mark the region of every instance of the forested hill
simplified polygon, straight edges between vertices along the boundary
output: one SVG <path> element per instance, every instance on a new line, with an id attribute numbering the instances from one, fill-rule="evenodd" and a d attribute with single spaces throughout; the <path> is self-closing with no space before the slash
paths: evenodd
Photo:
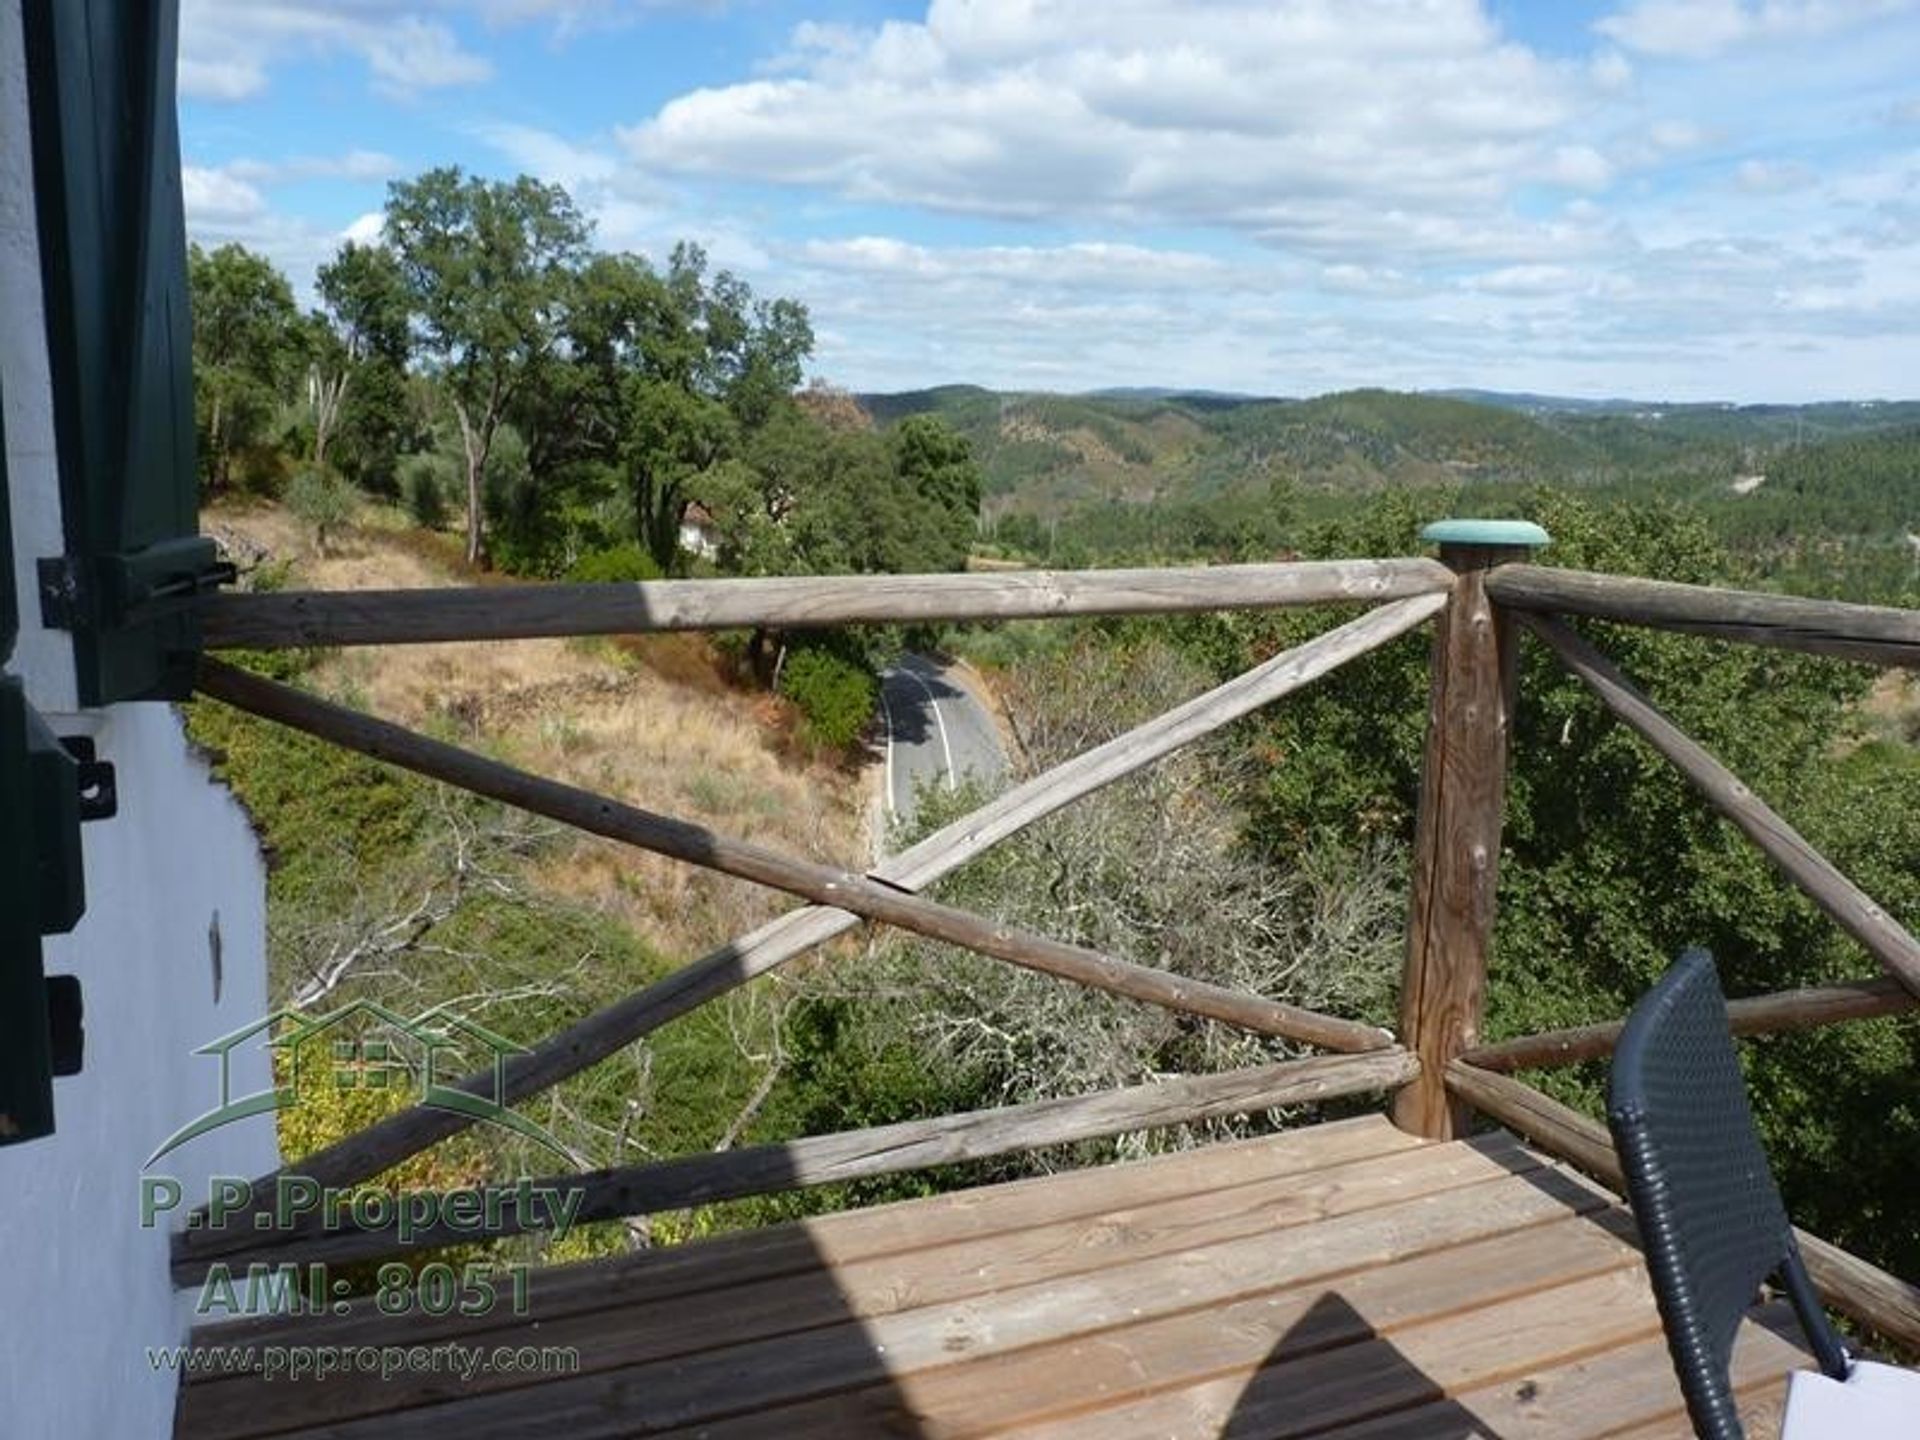
<path id="1" fill-rule="evenodd" d="M 1573 484 L 1666 479 L 1710 483 L 1762 472 L 1779 451 L 1835 440 L 1920 428 L 1920 402 L 1819 404 L 1806 406 L 1667 405 L 1487 393 L 1415 394 L 1367 389 L 1302 400 L 1146 391 L 1069 395 L 1007 392 L 959 385 L 859 398 L 881 424 L 916 414 L 938 414 L 967 437 L 983 469 L 990 506 L 997 513 L 1054 517 L 1103 502 L 1201 502 L 1265 494 L 1277 480 L 1308 489 L 1350 492 L 1413 485 L 1516 481 Z"/>

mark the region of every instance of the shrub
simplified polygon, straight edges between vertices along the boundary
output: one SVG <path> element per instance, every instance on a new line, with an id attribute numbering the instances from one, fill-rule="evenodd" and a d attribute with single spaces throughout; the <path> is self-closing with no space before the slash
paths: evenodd
<path id="1" fill-rule="evenodd" d="M 661 579 L 664 572 L 636 541 L 583 554 L 567 569 L 567 580 L 586 583 L 631 582 Z"/>
<path id="2" fill-rule="evenodd" d="M 325 550 L 330 534 L 351 521 L 355 507 L 354 496 L 349 486 L 334 473 L 306 466 L 296 473 L 285 492 L 285 506 L 296 518 L 312 527 L 317 545 Z"/>
<path id="3" fill-rule="evenodd" d="M 825 747 L 843 749 L 852 745 L 860 736 L 872 716 L 878 696 L 877 682 L 867 666 L 822 644 L 807 644 L 790 649 L 780 670 L 779 689 L 800 709 L 806 738 Z"/>
<path id="4" fill-rule="evenodd" d="M 398 466 L 399 488 L 404 505 L 415 523 L 425 529 L 438 530 L 446 525 L 450 516 L 449 493 L 453 480 L 451 468 L 444 456 L 429 452 L 408 455 Z"/>

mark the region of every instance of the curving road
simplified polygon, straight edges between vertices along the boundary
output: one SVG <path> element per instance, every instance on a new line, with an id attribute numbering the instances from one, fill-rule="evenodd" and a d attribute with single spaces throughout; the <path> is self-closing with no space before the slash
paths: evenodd
<path id="1" fill-rule="evenodd" d="M 887 818 L 913 816 L 917 790 L 923 787 L 956 788 L 958 781 L 971 775 L 990 784 L 999 780 L 1008 768 L 999 735 L 990 712 L 956 670 L 926 656 L 909 654 L 881 673 L 881 703 L 885 742 L 884 804 Z"/>

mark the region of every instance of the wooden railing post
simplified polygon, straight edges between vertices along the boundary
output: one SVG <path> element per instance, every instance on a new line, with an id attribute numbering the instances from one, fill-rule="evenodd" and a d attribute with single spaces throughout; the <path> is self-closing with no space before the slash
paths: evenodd
<path id="1" fill-rule="evenodd" d="M 1526 522 L 1455 520 L 1428 526 L 1421 539 L 1440 544 L 1440 560 L 1456 573 L 1451 604 L 1437 619 L 1432 654 L 1429 720 L 1416 828 L 1413 878 L 1401 1003 L 1401 1042 L 1420 1057 L 1423 1073 L 1395 1096 L 1393 1118 L 1402 1129 L 1438 1140 L 1461 1134 L 1467 1113 L 1445 1089 L 1447 1064 L 1478 1041 L 1492 928 L 1503 815 L 1509 721 L 1515 680 L 1515 631 L 1486 594 L 1485 575 L 1497 564 L 1523 559 L 1549 539 L 1540 527 Z"/>

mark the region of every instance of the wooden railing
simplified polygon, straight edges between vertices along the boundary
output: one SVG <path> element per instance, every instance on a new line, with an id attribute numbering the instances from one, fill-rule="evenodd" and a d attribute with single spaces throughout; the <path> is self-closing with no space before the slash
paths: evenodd
<path id="1" fill-rule="evenodd" d="M 209 649 L 381 644 L 763 626 L 781 628 L 1367 603 L 1367 612 L 1006 793 L 862 875 L 799 859 L 511 767 L 209 658 L 202 662 L 201 693 L 338 745 L 640 849 L 781 890 L 809 903 L 573 1025 L 458 1088 L 512 1105 L 596 1064 L 675 1019 L 866 922 L 887 924 L 1074 983 L 1335 1053 L 1213 1075 L 551 1179 L 583 1192 L 582 1221 L 616 1218 L 1371 1091 L 1392 1093 L 1395 1122 L 1424 1137 L 1453 1137 L 1478 1110 L 1618 1188 L 1619 1174 L 1604 1130 L 1506 1073 L 1605 1055 L 1620 1031 L 1616 1021 L 1482 1045 L 1479 1038 L 1493 928 L 1518 637 L 1537 637 L 1884 967 L 1886 977 L 1733 1002 L 1735 1031 L 1756 1034 L 1901 1012 L 1920 1004 L 1920 943 L 1640 694 L 1562 615 L 1590 616 L 1887 665 L 1920 663 L 1920 614 L 1543 568 L 1528 563 L 1528 543 L 1493 543 L 1470 530 L 1432 559 L 1392 559 L 1176 569 L 821 578 L 218 596 L 202 612 Z M 1429 722 L 1416 832 L 1399 1038 L 1360 1022 L 1216 986 L 1002 923 L 925 897 L 921 890 L 1021 829 L 1367 654 L 1434 619 Z M 391 1230 L 255 1231 L 251 1212 L 176 1237 L 175 1276 L 188 1284 L 217 1262 L 349 1259 L 405 1249 Z M 363 1182 L 475 1123 L 466 1113 L 420 1104 L 299 1160 L 297 1174 L 325 1187 Z M 1905 1344 L 1920 1347 L 1920 1290 L 1809 1237 L 1809 1264 L 1829 1303 Z M 499 1234 L 532 1227 L 506 1197 Z M 434 1246 L 455 1237 L 427 1231 L 407 1243 Z"/>

